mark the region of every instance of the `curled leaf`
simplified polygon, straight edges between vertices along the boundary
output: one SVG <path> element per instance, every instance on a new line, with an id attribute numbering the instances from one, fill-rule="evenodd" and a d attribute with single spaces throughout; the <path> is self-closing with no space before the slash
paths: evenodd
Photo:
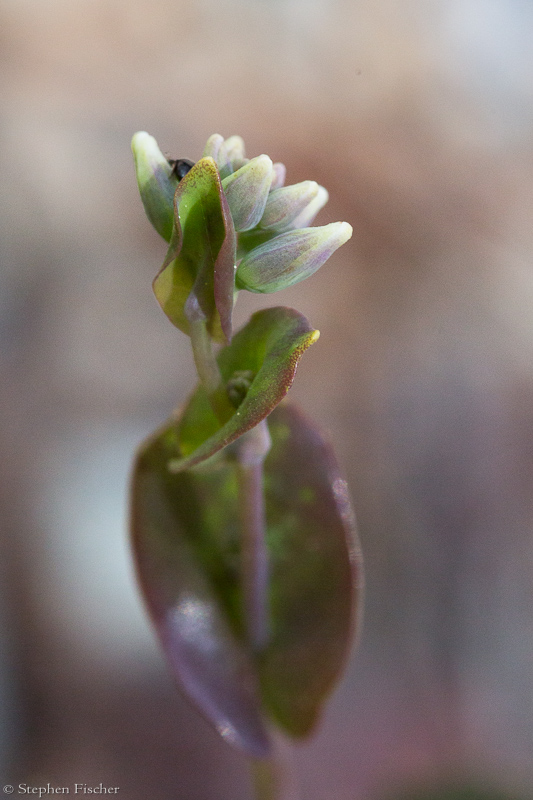
<path id="1" fill-rule="evenodd" d="M 300 356 L 319 336 L 303 315 L 293 309 L 281 307 L 274 307 L 255 313 L 246 326 L 234 336 L 232 343 L 221 351 L 218 358 L 219 367 L 226 383 L 230 382 L 236 372 L 243 371 L 255 375 L 242 402 L 233 415 L 224 425 L 220 425 L 212 410 L 203 387 L 199 386 L 187 405 L 180 422 L 179 441 L 182 457 L 171 462 L 171 469 L 177 471 L 189 468 L 209 458 L 252 428 L 268 415 L 286 394 L 292 383 Z"/>
<path id="2" fill-rule="evenodd" d="M 185 304 L 192 291 L 207 321 L 209 333 L 219 342 L 229 341 L 231 337 L 231 319 L 233 304 L 235 265 L 235 231 L 216 165 L 212 157 L 204 157 L 197 162 L 178 185 L 174 198 L 175 214 L 174 232 L 164 264 L 153 284 L 154 292 L 163 310 L 174 324 L 185 333 L 189 333 L 189 323 L 185 313 Z"/>

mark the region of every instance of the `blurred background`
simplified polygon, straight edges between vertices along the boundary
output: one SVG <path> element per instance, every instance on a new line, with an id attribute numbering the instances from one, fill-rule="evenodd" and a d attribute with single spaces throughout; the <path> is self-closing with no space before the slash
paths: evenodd
<path id="1" fill-rule="evenodd" d="M 328 187 L 331 199 L 317 223 L 345 219 L 354 225 L 354 236 L 314 278 L 274 297 L 241 296 L 237 323 L 261 305 L 293 304 L 323 333 L 303 360 L 291 395 L 327 430 L 351 483 L 366 561 L 367 594 L 364 636 L 315 738 L 295 751 L 304 800 L 372 800 L 423 797 L 447 782 L 475 786 L 505 800 L 530 798 L 533 781 L 533 190 L 533 4 L 525 0 L 159 0 L 2 0 L 0 7 L 0 203 L 0 475 L 1 537 L 0 640 L 0 772 L 13 783 L 119 785 L 122 800 L 244 800 L 250 796 L 246 765 L 196 716 L 172 685 L 136 592 L 127 538 L 127 486 L 134 447 L 190 392 L 195 376 L 187 341 L 161 314 L 149 287 L 166 249 L 147 221 L 137 194 L 129 143 L 134 130 L 149 130 L 170 157 L 198 158 L 210 133 L 243 135 L 250 156 L 264 152 L 287 165 L 289 183 L 311 178 Z"/>

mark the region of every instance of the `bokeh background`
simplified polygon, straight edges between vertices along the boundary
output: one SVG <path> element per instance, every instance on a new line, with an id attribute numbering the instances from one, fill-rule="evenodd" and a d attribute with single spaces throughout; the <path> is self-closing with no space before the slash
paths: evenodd
<path id="1" fill-rule="evenodd" d="M 210 133 L 242 134 L 250 156 L 264 152 L 287 164 L 289 183 L 311 178 L 327 186 L 332 199 L 317 221 L 349 220 L 355 235 L 314 278 L 272 298 L 242 297 L 236 314 L 240 323 L 259 305 L 294 304 L 323 334 L 303 360 L 291 395 L 327 430 L 348 475 L 357 510 L 367 572 L 366 620 L 362 642 L 315 738 L 295 751 L 304 800 L 376 800 L 415 796 L 416 789 L 449 780 L 471 782 L 511 798 L 530 798 L 533 781 L 533 190 L 533 5 L 527 0 L 17 0 L 0 1 L 0 235 L 0 498 L 1 512 L 0 665 L 0 772 L 16 784 L 73 786 L 77 782 L 119 786 L 122 800 L 246 800 L 250 792 L 244 759 L 227 748 L 174 690 L 137 597 L 127 540 L 127 487 L 133 448 L 190 392 L 195 376 L 187 341 L 160 313 L 149 288 L 166 249 L 144 217 L 135 183 L 128 142 L 139 128 L 153 133 L 168 156 L 197 159 Z"/>

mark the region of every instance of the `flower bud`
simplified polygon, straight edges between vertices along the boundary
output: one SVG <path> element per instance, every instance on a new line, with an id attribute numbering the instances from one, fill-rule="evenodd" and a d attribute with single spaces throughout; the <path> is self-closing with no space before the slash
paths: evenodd
<path id="1" fill-rule="evenodd" d="M 286 168 L 284 164 L 279 162 L 273 163 L 273 176 L 271 188 L 271 191 L 280 188 L 284 185 L 286 176 Z"/>
<path id="2" fill-rule="evenodd" d="M 305 181 L 300 183 L 275 190 L 270 192 L 260 224 L 261 229 L 270 229 L 281 232 L 290 228 L 299 228 L 306 227 L 306 225 L 294 224 L 294 220 L 298 219 L 302 213 L 317 196 L 321 187 L 314 181 Z"/>
<path id="3" fill-rule="evenodd" d="M 232 164 L 234 170 L 242 166 L 242 162 L 246 161 L 244 140 L 240 136 L 234 135 L 224 141 L 229 160 Z M 239 167 L 235 167 L 236 162 L 239 163 Z"/>
<path id="4" fill-rule="evenodd" d="M 255 227 L 259 222 L 263 214 L 272 180 L 272 160 L 266 155 L 261 155 L 251 160 L 231 175 L 222 180 L 222 186 L 226 195 L 236 231 L 246 231 Z"/>
<path id="5" fill-rule="evenodd" d="M 231 174 L 232 170 L 231 162 L 229 158 L 224 138 L 219 134 L 214 134 L 208 138 L 203 154 L 203 157 L 211 157 L 215 162 L 221 178 L 227 177 Z"/>
<path id="6" fill-rule="evenodd" d="M 318 184 L 318 190 L 316 195 L 297 217 L 292 220 L 291 228 L 302 228 L 310 226 L 318 213 L 326 204 L 329 198 L 327 190 Z"/>
<path id="7" fill-rule="evenodd" d="M 174 213 L 173 200 L 178 181 L 172 170 L 171 166 L 160 150 L 154 137 L 145 132 L 138 132 L 133 136 L 131 145 L 133 152 L 138 185 L 144 208 L 149 220 L 160 235 L 168 242 L 171 238 L 174 221 Z"/>
<path id="8" fill-rule="evenodd" d="M 336 249 L 346 242 L 352 236 L 352 228 L 347 222 L 336 222 L 325 226 L 295 230 L 282 234 L 259 246 L 245 256 L 238 268 L 236 278 L 237 288 L 259 293 L 269 293 L 286 288 L 310 276 L 320 268 Z"/>

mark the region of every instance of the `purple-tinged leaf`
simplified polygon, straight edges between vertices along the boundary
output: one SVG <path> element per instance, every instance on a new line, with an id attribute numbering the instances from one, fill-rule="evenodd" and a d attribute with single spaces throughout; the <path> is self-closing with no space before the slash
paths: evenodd
<path id="1" fill-rule="evenodd" d="M 167 464 L 179 455 L 180 418 L 174 418 L 142 447 L 136 461 L 133 483 L 133 546 L 144 597 L 175 677 L 206 718 L 229 741 L 254 757 L 268 754 L 269 742 L 264 720 L 270 717 L 291 736 L 300 737 L 309 734 L 345 663 L 357 615 L 356 605 L 362 582 L 361 560 L 345 483 L 329 448 L 316 429 L 296 408 L 283 402 L 268 418 L 272 446 L 264 465 L 266 532 L 270 574 L 269 607 L 270 642 L 260 656 L 254 655 L 246 641 L 241 573 L 242 550 L 236 461 L 221 456 L 216 462 L 172 475 Z"/>
<path id="2" fill-rule="evenodd" d="M 226 198 L 223 192 L 218 171 L 212 158 L 206 157 L 196 163 L 178 185 L 174 198 L 175 216 L 174 231 L 165 261 L 153 284 L 154 292 L 162 308 L 172 322 L 185 333 L 189 334 L 189 323 L 185 314 L 185 304 L 192 291 L 207 321 L 210 334 L 216 341 L 225 342 L 231 340 L 231 318 L 233 305 L 236 237 Z"/>
<path id="3" fill-rule="evenodd" d="M 143 445 L 137 456 L 132 483 L 132 525 L 133 547 L 139 579 L 147 606 L 173 674 L 187 695 L 206 718 L 228 742 L 240 748 L 253 757 L 263 757 L 269 754 L 270 744 L 261 709 L 256 669 L 244 645 L 232 629 L 223 597 L 235 594 L 236 575 L 233 552 L 236 548 L 235 493 L 229 492 L 230 510 L 226 511 L 225 495 L 217 484 L 218 474 L 182 473 L 173 476 L 167 469 L 168 461 L 178 453 L 176 422 L 172 421 Z M 220 527 L 215 518 L 220 511 Z M 222 477 L 232 479 L 226 470 Z"/>

